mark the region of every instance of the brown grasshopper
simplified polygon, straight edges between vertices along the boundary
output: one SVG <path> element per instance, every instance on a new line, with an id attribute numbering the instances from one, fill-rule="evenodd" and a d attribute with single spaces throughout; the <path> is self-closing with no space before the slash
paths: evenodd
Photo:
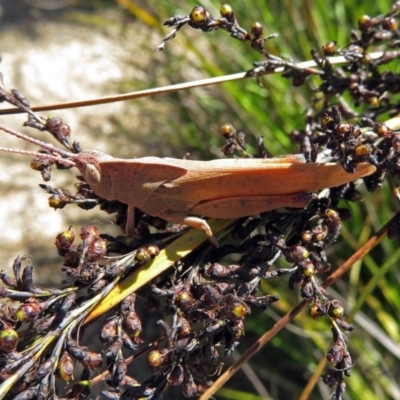
<path id="1" fill-rule="evenodd" d="M 283 157 L 266 159 L 220 159 L 209 161 L 198 161 L 151 157 L 132 159 L 115 158 L 98 150 L 89 150 L 76 154 L 65 151 L 0 125 L 1 130 L 38 145 L 57 155 L 2 148 L 0 150 L 52 159 L 70 166 L 76 166 L 84 178 L 96 195 L 107 200 L 118 200 L 128 206 L 126 234 L 133 237 L 135 224 L 134 217 L 135 206 L 151 216 L 156 216 L 174 223 L 185 224 L 198 229 L 203 229 L 211 238 L 212 232 L 208 224 L 202 217 L 229 219 L 245 217 L 283 207 L 301 208 L 307 206 L 310 193 L 320 189 L 338 186 L 371 174 L 375 171 L 375 167 L 367 163 L 360 163 L 353 174 L 348 173 L 337 163 L 306 163 L 303 155 L 291 155 Z"/>

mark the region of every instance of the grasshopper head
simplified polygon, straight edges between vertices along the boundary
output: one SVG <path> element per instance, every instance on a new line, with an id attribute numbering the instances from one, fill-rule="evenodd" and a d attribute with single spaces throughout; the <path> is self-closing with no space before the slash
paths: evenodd
<path id="1" fill-rule="evenodd" d="M 114 158 L 98 150 L 90 150 L 88 151 L 84 151 L 76 155 L 72 158 L 80 172 L 93 191 L 99 196 L 107 199 L 109 194 L 109 189 L 110 187 L 108 174 L 104 173 L 101 164 L 105 161 L 109 161 Z"/>

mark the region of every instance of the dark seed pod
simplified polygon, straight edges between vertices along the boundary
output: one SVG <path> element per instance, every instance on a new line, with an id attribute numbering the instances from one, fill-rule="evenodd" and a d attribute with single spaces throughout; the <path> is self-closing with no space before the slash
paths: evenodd
<path id="1" fill-rule="evenodd" d="M 118 322 L 116 318 L 112 318 L 114 319 L 109 320 L 101 329 L 99 337 L 101 342 L 104 344 L 108 344 L 115 340 L 117 336 L 117 328 Z"/>
<path id="2" fill-rule="evenodd" d="M 52 134 L 59 142 L 63 144 L 69 148 L 71 147 L 70 137 L 71 133 L 71 130 L 69 126 L 63 122 L 61 118 L 51 116 L 47 118 L 46 123 L 46 127 L 48 131 L 52 133 Z"/>
<path id="3" fill-rule="evenodd" d="M 183 365 L 177 364 L 168 375 L 167 378 L 168 384 L 172 386 L 179 386 L 183 383 L 184 379 L 184 370 L 182 366 Z"/>
<path id="4" fill-rule="evenodd" d="M 28 264 L 23 270 L 21 278 L 21 282 L 25 288 L 30 289 L 34 286 L 33 277 L 33 266 L 30 264 Z"/>
<path id="5" fill-rule="evenodd" d="M 87 289 L 89 294 L 93 294 L 101 292 L 101 291 L 108 283 L 109 282 L 105 279 L 100 279 L 95 282 Z"/>
<path id="6" fill-rule="evenodd" d="M 4 284 L 5 285 L 10 287 L 13 288 L 17 287 L 18 283 L 17 284 L 17 279 L 5 273 L 7 272 L 3 271 L 4 270 L 0 271 L 0 278 L 1 280 Z"/>
<path id="7" fill-rule="evenodd" d="M 336 318 L 336 322 L 339 326 L 342 329 L 350 332 L 354 330 L 354 327 L 350 324 L 343 320 L 338 318 Z"/>
<path id="8" fill-rule="evenodd" d="M 59 310 L 64 314 L 65 314 L 71 309 L 74 304 L 78 294 L 76 293 L 78 292 L 71 292 L 64 298 L 60 306 Z"/>
<path id="9" fill-rule="evenodd" d="M 135 341 L 142 341 L 139 337 L 142 331 L 142 325 L 139 316 L 135 313 L 137 312 L 130 312 L 123 322 L 123 327 L 125 331 L 128 335 L 131 338 Z"/>
<path id="10" fill-rule="evenodd" d="M 54 361 L 51 357 L 41 361 L 35 375 L 35 380 L 40 382 L 41 381 L 49 374 L 51 368 L 53 367 Z"/>
<path id="11" fill-rule="evenodd" d="M 78 267 L 80 259 L 78 253 L 75 251 L 68 250 L 64 256 L 64 266 L 69 267 L 75 268 Z"/>
<path id="12" fill-rule="evenodd" d="M 11 89 L 11 92 L 16 100 L 20 103 L 25 107 L 29 109 L 30 109 L 30 104 L 28 100 L 22 93 L 15 89 Z"/>
<path id="13" fill-rule="evenodd" d="M 345 350 L 343 344 L 344 343 L 340 340 L 336 342 L 335 342 L 326 354 L 327 361 L 332 364 L 336 364 L 342 361 L 344 354 Z"/>
<path id="14" fill-rule="evenodd" d="M 105 354 L 107 360 L 107 364 L 109 365 L 115 361 L 118 357 L 119 353 L 121 350 L 122 346 L 122 342 L 120 339 L 116 339 L 113 343 L 110 344 Z"/>
<path id="15" fill-rule="evenodd" d="M 121 336 L 123 346 L 131 351 L 135 352 L 138 350 L 138 346 L 139 340 L 135 339 L 136 343 L 130 338 L 126 332 L 122 331 Z"/>
<path id="16" fill-rule="evenodd" d="M 308 281 L 304 281 L 301 290 L 301 295 L 306 301 L 310 301 L 314 296 L 314 289 L 312 284 L 311 281 L 307 280 Z"/>
<path id="17" fill-rule="evenodd" d="M 340 379 L 340 373 L 337 371 L 333 369 L 329 369 L 322 375 L 323 381 L 324 383 L 330 387 L 332 387 L 338 384 L 338 380 Z"/>

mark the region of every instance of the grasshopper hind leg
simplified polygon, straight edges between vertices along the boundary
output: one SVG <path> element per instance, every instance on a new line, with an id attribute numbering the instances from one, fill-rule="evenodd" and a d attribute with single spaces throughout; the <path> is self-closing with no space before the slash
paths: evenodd
<path id="1" fill-rule="evenodd" d="M 203 230 L 210 239 L 211 242 L 216 246 L 218 246 L 218 242 L 213 235 L 210 227 L 206 221 L 198 217 L 190 216 L 185 216 L 174 213 L 168 212 L 158 216 L 164 219 L 169 222 L 178 224 L 187 225 L 193 228 Z M 125 230 L 128 237 L 135 237 L 135 206 L 128 206 L 127 215 L 127 220 Z"/>
<path id="2" fill-rule="evenodd" d="M 218 241 L 213 234 L 211 229 L 207 222 L 203 219 L 198 217 L 192 216 L 185 216 L 180 214 L 168 212 L 158 216 L 172 223 L 187 225 L 191 227 L 196 229 L 203 230 L 209 238 L 212 244 L 218 247 Z"/>

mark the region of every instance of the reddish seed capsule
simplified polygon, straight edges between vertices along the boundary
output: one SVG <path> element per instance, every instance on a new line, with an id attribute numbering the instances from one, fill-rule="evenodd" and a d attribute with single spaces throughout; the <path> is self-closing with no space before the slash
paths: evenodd
<path id="1" fill-rule="evenodd" d="M 309 278 L 315 275 L 315 268 L 312 262 L 305 262 L 303 265 L 303 274 L 307 277 Z"/>
<path id="2" fill-rule="evenodd" d="M 332 300 L 330 303 L 329 312 L 329 316 L 333 318 L 342 318 L 344 314 L 344 308 L 342 304 L 339 300 Z"/>
<path id="3" fill-rule="evenodd" d="M 363 15 L 359 18 L 358 22 L 358 26 L 360 30 L 364 32 L 369 30 L 373 25 L 373 21 L 371 17 L 367 15 Z"/>
<path id="4" fill-rule="evenodd" d="M 200 24 L 204 22 L 207 18 L 207 12 L 205 8 L 200 6 L 195 6 L 197 7 L 194 7 L 189 16 L 191 21 L 195 23 Z"/>
<path id="5" fill-rule="evenodd" d="M 347 139 L 352 132 L 352 125 L 349 123 L 346 122 L 339 124 L 337 131 L 340 139 Z"/>
<path id="6" fill-rule="evenodd" d="M 101 354 L 93 352 L 87 352 L 86 356 L 83 358 L 82 363 L 84 366 L 90 369 L 93 369 L 100 368 L 102 364 L 102 358 Z"/>
<path id="7" fill-rule="evenodd" d="M 194 298 L 192 294 L 190 292 L 186 291 L 179 291 L 176 295 L 175 301 L 177 306 L 182 310 L 187 311 L 191 309 L 193 307 L 194 303 Z"/>
<path id="8" fill-rule="evenodd" d="M 51 116 L 47 118 L 46 123 L 46 128 L 62 143 L 66 145 L 70 145 L 70 139 L 71 131 L 69 125 L 65 124 L 62 120 L 61 118 Z"/>
<path id="9" fill-rule="evenodd" d="M 263 34 L 263 29 L 262 25 L 258 22 L 254 22 L 251 26 L 251 33 L 257 38 L 261 37 Z"/>
<path id="10" fill-rule="evenodd" d="M 334 54 L 336 50 L 336 41 L 331 41 L 327 43 L 322 47 L 323 53 L 325 55 L 330 56 Z"/>
<path id="11" fill-rule="evenodd" d="M 68 250 L 64 256 L 64 265 L 68 267 L 77 267 L 79 264 L 80 258 L 77 252 Z"/>
<path id="12" fill-rule="evenodd" d="M 310 314 L 314 320 L 315 319 L 322 317 L 319 311 L 319 306 L 317 304 L 313 304 L 310 308 Z"/>
<path id="13" fill-rule="evenodd" d="M 40 314 L 42 310 L 40 305 L 37 303 L 31 302 L 33 303 L 28 303 L 21 305 L 19 309 L 16 311 L 16 315 L 17 319 L 21 322 L 30 322 L 35 320 Z"/>
<path id="14" fill-rule="evenodd" d="M 81 231 L 80 236 L 82 240 L 93 238 L 92 239 L 99 237 L 99 232 L 96 226 L 92 225 L 89 225 L 89 226 L 82 228 Z"/>
<path id="15" fill-rule="evenodd" d="M 178 317 L 177 324 L 177 331 L 179 335 L 179 336 L 183 337 L 189 335 L 191 332 L 191 327 L 189 322 L 186 318 L 180 317 Z"/>
<path id="16" fill-rule="evenodd" d="M 301 235 L 301 238 L 304 243 L 311 243 L 313 236 L 312 232 L 308 230 L 309 231 L 303 231 Z"/>
<path id="17" fill-rule="evenodd" d="M 102 238 L 98 238 L 90 245 L 89 250 L 89 258 L 91 262 L 96 261 L 102 258 L 106 255 L 107 251 L 107 240 Z"/>
<path id="18" fill-rule="evenodd" d="M 371 107 L 378 107 L 380 104 L 379 98 L 375 96 L 370 96 L 372 97 L 366 97 L 366 100 L 368 104 L 370 104 Z"/>
<path id="19" fill-rule="evenodd" d="M 115 319 L 111 319 L 101 328 L 100 337 L 100 341 L 104 344 L 108 344 L 112 342 L 117 336 L 117 320 Z"/>
<path id="20" fill-rule="evenodd" d="M 58 375 L 63 382 L 68 382 L 74 378 L 73 373 L 74 375 L 74 362 L 72 358 L 69 354 L 68 352 L 64 352 L 60 358 L 60 360 L 58 366 Z"/>
<path id="21" fill-rule="evenodd" d="M 148 357 L 148 363 L 150 367 L 154 368 L 158 368 L 166 364 L 169 358 L 166 350 L 154 350 L 149 352 Z"/>
<path id="22" fill-rule="evenodd" d="M 221 134 L 225 137 L 223 138 L 229 139 L 235 137 L 236 133 L 236 131 L 233 126 L 229 123 L 225 123 L 227 124 L 222 125 L 220 129 Z"/>
<path id="23" fill-rule="evenodd" d="M 19 337 L 17 331 L 11 328 L 5 328 L 0 331 L 0 351 L 6 354 L 13 352 L 16 348 L 18 343 Z"/>
<path id="24" fill-rule="evenodd" d="M 223 299 L 225 303 L 224 306 L 221 310 L 221 315 L 229 320 L 234 321 L 243 319 L 246 315 L 250 313 L 250 309 L 245 303 L 230 295 L 226 295 Z"/>
<path id="25" fill-rule="evenodd" d="M 376 123 L 373 128 L 373 131 L 382 137 L 387 137 L 390 135 L 391 131 L 387 125 L 383 123 Z"/>
<path id="26" fill-rule="evenodd" d="M 231 310 L 232 315 L 236 318 L 239 319 L 241 319 L 245 317 L 249 312 L 249 308 L 243 304 L 239 303 L 240 304 L 236 304 Z"/>
<path id="27" fill-rule="evenodd" d="M 330 309 L 329 314 L 331 317 L 338 318 L 342 318 L 344 314 L 344 308 L 342 307 L 332 307 L 334 308 Z"/>
<path id="28" fill-rule="evenodd" d="M 160 252 L 160 250 L 158 246 L 154 245 L 149 245 L 147 248 L 147 250 L 151 257 L 156 257 Z"/>
<path id="29" fill-rule="evenodd" d="M 135 312 L 131 312 L 128 317 L 124 319 L 123 324 L 124 329 L 129 336 L 133 339 L 138 340 L 140 335 L 142 331 L 142 325 L 140 320 L 138 316 Z"/>
<path id="30" fill-rule="evenodd" d="M 369 145 L 365 144 L 359 144 L 354 150 L 354 159 L 358 162 L 364 162 L 368 160 L 370 158 L 371 154 L 371 149 Z"/>
<path id="31" fill-rule="evenodd" d="M 138 249 L 135 256 L 135 261 L 136 261 L 141 264 L 144 264 L 150 261 L 151 260 L 151 256 L 147 248 L 146 247 L 142 247 Z"/>
<path id="32" fill-rule="evenodd" d="M 75 235 L 73 231 L 71 231 L 71 227 L 66 231 L 62 232 L 57 235 L 55 240 L 55 244 L 59 253 L 65 253 L 66 250 L 73 244 L 75 237 Z"/>
<path id="33" fill-rule="evenodd" d="M 304 247 L 295 245 L 295 246 L 290 247 L 287 256 L 288 259 L 294 262 L 298 262 L 306 260 L 309 256 L 309 251 L 305 248 Z"/>
<path id="34" fill-rule="evenodd" d="M 49 167 L 49 161 L 48 159 L 44 159 L 36 158 L 32 160 L 30 164 L 31 169 L 35 170 L 36 171 L 43 171 L 44 169 Z"/>
<path id="35" fill-rule="evenodd" d="M 56 209 L 60 209 L 64 208 L 66 204 L 69 204 L 66 202 L 62 201 L 61 196 L 57 195 L 52 195 L 48 200 L 49 206 L 52 208 Z"/>
<path id="36" fill-rule="evenodd" d="M 391 18 L 389 19 L 385 19 L 382 24 L 382 26 L 383 28 L 388 30 L 392 32 L 394 32 L 396 31 L 398 26 L 397 22 L 395 18 Z"/>
<path id="37" fill-rule="evenodd" d="M 233 18 L 233 8 L 228 4 L 223 4 L 220 8 L 220 15 L 225 18 L 229 21 Z"/>

